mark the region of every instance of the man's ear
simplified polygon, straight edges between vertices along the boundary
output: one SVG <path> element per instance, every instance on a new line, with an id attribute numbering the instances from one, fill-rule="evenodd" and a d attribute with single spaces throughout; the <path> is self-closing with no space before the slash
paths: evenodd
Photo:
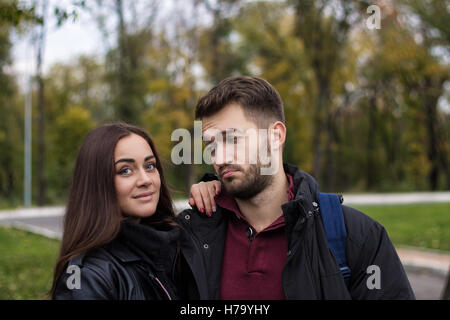
<path id="1" fill-rule="evenodd" d="M 286 139 L 286 126 L 280 121 L 276 121 L 270 126 L 269 131 L 271 136 L 271 140 L 272 148 L 275 149 L 282 149 Z"/>

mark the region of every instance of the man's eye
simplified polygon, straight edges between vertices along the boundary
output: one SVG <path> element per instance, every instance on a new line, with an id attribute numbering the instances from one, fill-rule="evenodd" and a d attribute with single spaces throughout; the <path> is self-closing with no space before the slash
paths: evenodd
<path id="1" fill-rule="evenodd" d="M 205 148 L 209 149 L 214 148 L 216 148 L 217 143 L 215 141 L 213 142 L 209 142 L 205 143 Z"/>
<path id="2" fill-rule="evenodd" d="M 238 142 L 239 138 L 240 137 L 234 136 L 230 136 L 228 137 L 227 138 L 227 143 L 231 143 L 236 144 Z"/>

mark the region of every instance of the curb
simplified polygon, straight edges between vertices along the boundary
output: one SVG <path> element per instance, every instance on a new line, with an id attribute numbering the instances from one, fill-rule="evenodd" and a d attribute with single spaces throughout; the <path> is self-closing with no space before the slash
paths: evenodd
<path id="1" fill-rule="evenodd" d="M 450 272 L 450 253 L 439 252 L 432 250 L 425 249 L 419 248 L 409 248 L 400 248 L 396 249 L 401 261 L 405 268 L 405 270 L 417 273 L 420 272 L 427 272 L 437 276 L 443 277 L 445 278 Z"/>

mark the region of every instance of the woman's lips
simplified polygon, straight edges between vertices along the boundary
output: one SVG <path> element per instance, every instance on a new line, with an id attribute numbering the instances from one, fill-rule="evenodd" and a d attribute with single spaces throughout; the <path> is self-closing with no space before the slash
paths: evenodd
<path id="1" fill-rule="evenodd" d="M 145 193 L 137 196 L 135 197 L 134 198 L 134 199 L 139 200 L 144 202 L 151 201 L 153 198 L 154 192 L 148 192 L 150 193 Z"/>

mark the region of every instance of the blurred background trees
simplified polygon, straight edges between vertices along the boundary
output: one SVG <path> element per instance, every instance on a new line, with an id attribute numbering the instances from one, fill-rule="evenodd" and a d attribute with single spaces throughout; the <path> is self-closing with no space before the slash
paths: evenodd
<path id="1" fill-rule="evenodd" d="M 64 202 L 78 149 L 86 133 L 97 125 L 116 120 L 126 121 L 146 128 L 153 137 L 165 162 L 169 181 L 177 197 L 184 197 L 190 185 L 204 172 L 212 169 L 205 165 L 172 165 L 170 159 L 171 148 L 177 143 L 169 141 L 172 130 L 183 127 L 193 132 L 194 108 L 198 98 L 223 78 L 236 75 L 252 75 L 266 78 L 280 93 L 284 102 L 288 133 L 284 160 L 299 166 L 316 177 L 324 191 L 335 192 L 432 190 L 450 190 L 450 108 L 449 104 L 450 76 L 450 3 L 438 0 L 361 1 L 339 0 L 291 0 L 281 1 L 209 0 L 161 1 L 151 0 L 77 1 L 48 4 L 48 13 L 43 15 L 44 0 L 26 1 L 0 0 L 0 205 L 21 205 L 23 191 L 24 113 L 25 89 L 20 86 L 12 69 L 11 32 L 25 33 L 43 29 L 50 15 L 56 16 L 59 23 L 79 23 L 75 17 L 86 16 L 95 23 L 104 40 L 104 53 L 100 56 L 81 56 L 68 63 L 52 65 L 47 72 L 36 72 L 33 93 L 33 202 L 40 205 Z M 370 14 L 365 10 L 372 4 L 378 5 L 381 11 L 381 28 L 371 30 L 365 25 Z M 40 41 L 45 45 L 45 34 L 41 33 Z"/>

